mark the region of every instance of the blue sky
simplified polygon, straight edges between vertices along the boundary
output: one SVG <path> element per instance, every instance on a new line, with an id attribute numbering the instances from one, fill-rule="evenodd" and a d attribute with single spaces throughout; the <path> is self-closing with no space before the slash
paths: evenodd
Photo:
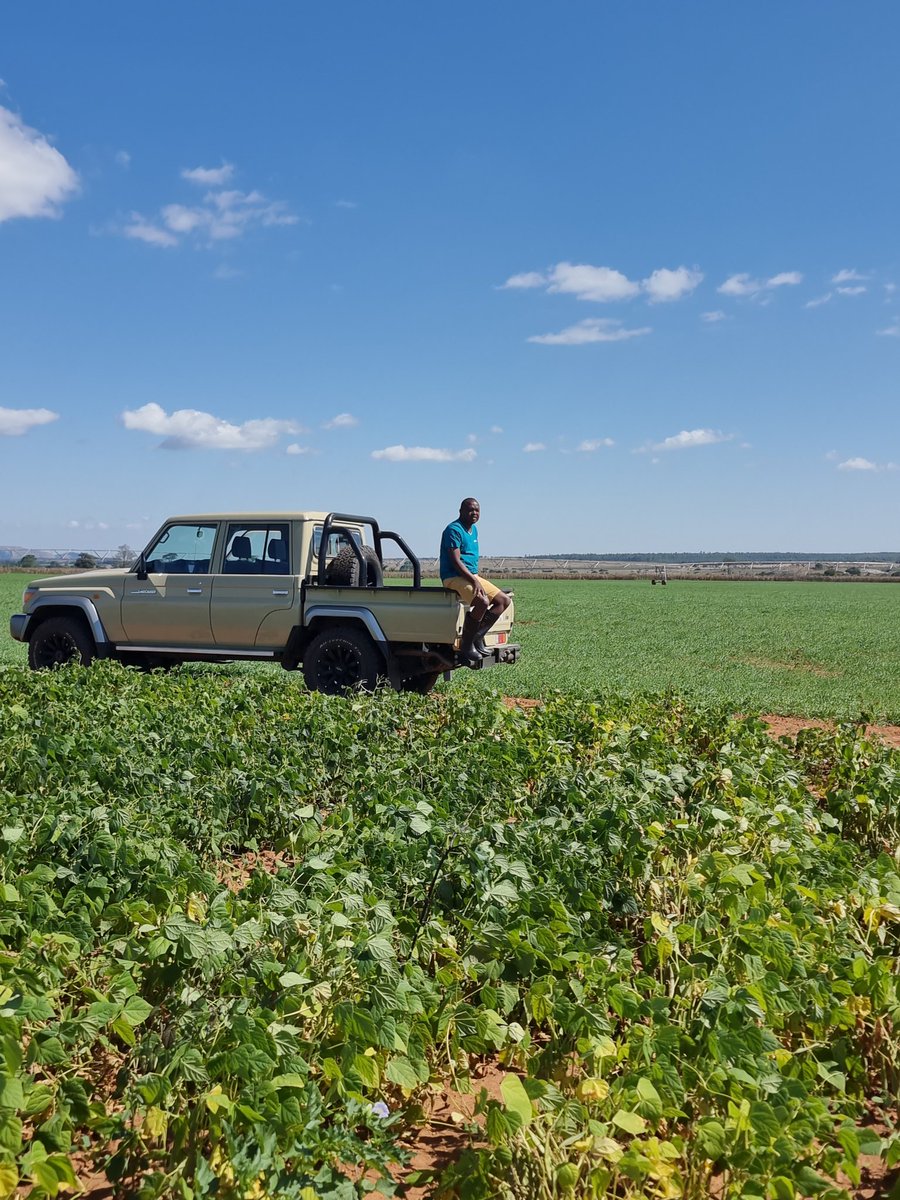
<path id="1" fill-rule="evenodd" d="M 474 4 L 96 3 L 86 7 L 57 2 L 5 7 L 0 30 L 0 543 L 83 548 L 140 545 L 171 512 L 311 507 L 370 512 L 428 554 L 465 494 L 482 500 L 482 552 L 517 553 L 636 550 L 869 550 L 898 548 L 900 277 L 897 231 L 898 7 L 886 1 L 850 6 L 843 2 Z"/>

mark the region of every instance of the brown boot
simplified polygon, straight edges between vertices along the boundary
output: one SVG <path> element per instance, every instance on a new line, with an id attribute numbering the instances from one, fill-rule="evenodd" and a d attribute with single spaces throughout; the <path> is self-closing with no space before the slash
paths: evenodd
<path id="1" fill-rule="evenodd" d="M 465 617 L 458 654 L 461 665 L 476 666 L 482 662 L 482 656 L 474 647 L 473 643 L 479 628 L 479 622 L 469 610 Z"/>
<path id="2" fill-rule="evenodd" d="M 494 625 L 499 619 L 502 613 L 492 614 L 490 608 L 483 617 L 473 640 L 473 649 L 483 657 L 487 656 L 491 652 L 485 644 L 484 636 Z"/>

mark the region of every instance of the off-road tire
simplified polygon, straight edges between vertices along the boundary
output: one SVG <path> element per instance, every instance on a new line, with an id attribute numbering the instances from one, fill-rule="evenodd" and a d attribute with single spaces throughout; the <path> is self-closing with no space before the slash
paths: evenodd
<path id="1" fill-rule="evenodd" d="M 51 669 L 75 661 L 86 667 L 90 666 L 96 654 L 96 648 L 92 637 L 82 621 L 76 617 L 58 616 L 49 617 L 40 623 L 31 635 L 28 648 L 28 663 L 32 670 Z"/>
<path id="2" fill-rule="evenodd" d="M 384 674 L 384 661 L 365 631 L 347 626 L 337 626 L 325 629 L 313 637 L 305 652 L 303 660 L 303 673 L 307 687 L 313 691 L 320 691 L 330 695 L 338 695 L 355 689 L 373 691 Z"/>
<path id="3" fill-rule="evenodd" d="M 443 672 L 437 671 L 417 675 L 405 678 L 401 682 L 400 691 L 424 695 L 431 692 L 441 677 Z"/>
<path id="4" fill-rule="evenodd" d="M 326 583 L 333 586 L 381 586 L 383 582 L 383 571 L 376 552 L 370 546 L 362 547 L 361 551 L 366 567 L 365 577 L 360 584 L 360 565 L 351 546 L 344 546 L 326 567 Z"/>

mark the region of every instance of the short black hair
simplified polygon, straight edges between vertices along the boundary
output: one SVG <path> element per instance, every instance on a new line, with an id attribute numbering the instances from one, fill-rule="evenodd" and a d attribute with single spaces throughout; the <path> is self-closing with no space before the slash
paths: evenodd
<path id="1" fill-rule="evenodd" d="M 460 506 L 460 512 L 465 507 L 471 504 L 476 504 L 480 509 L 480 502 L 476 498 L 472 497 L 466 497 L 461 501 Z"/>

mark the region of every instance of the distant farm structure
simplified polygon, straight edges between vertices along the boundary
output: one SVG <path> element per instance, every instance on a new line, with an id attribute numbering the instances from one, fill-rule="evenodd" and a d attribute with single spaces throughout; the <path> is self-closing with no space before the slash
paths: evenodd
<path id="1" fill-rule="evenodd" d="M 480 573 L 489 578 L 539 578 L 563 580 L 646 579 L 652 582 L 690 579 L 727 580 L 841 581 L 864 580 L 868 582 L 900 582 L 900 554 L 867 558 L 853 556 L 802 558 L 703 558 L 695 561 L 675 556 L 653 555 L 645 559 L 628 557 L 616 558 L 577 556 L 566 558 L 554 556 L 496 556 L 481 558 Z M 407 559 L 385 560 L 385 573 L 388 577 L 412 575 Z M 438 573 L 438 559 L 421 559 L 423 577 L 436 578 Z"/>

